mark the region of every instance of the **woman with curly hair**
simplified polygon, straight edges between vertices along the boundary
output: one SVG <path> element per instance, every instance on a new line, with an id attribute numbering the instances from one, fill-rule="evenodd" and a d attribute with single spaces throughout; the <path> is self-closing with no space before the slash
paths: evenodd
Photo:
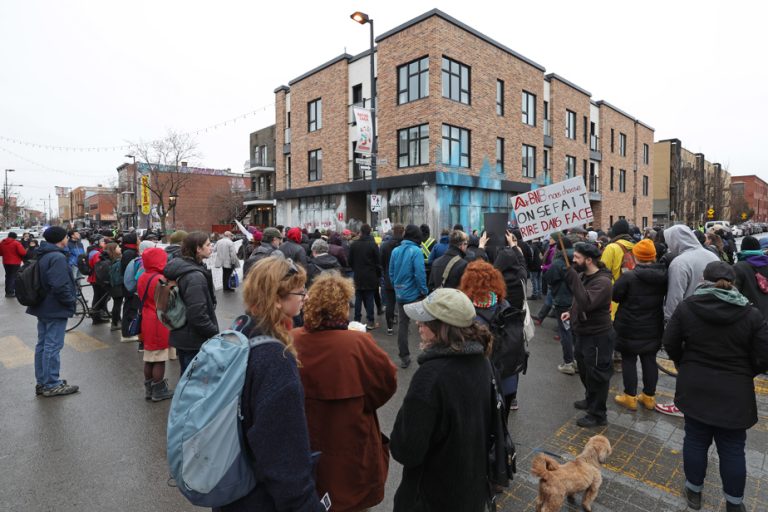
<path id="1" fill-rule="evenodd" d="M 391 438 L 391 455 L 403 465 L 402 480 L 395 494 L 393 511 L 398 512 L 425 510 L 480 512 L 486 510 L 489 493 L 488 480 L 488 441 L 491 430 L 491 408 L 490 393 L 491 369 L 486 357 L 492 346 L 492 336 L 488 329 L 475 322 L 475 309 L 467 296 L 457 289 L 439 288 L 422 301 L 408 304 L 403 307 L 405 314 L 417 322 L 424 352 L 418 357 L 419 368 L 414 374 L 402 406 L 398 412 Z"/>
<path id="2" fill-rule="evenodd" d="M 486 326 L 494 333 L 493 348 L 490 358 L 501 379 L 501 391 L 505 399 L 507 418 L 510 410 L 518 410 L 517 395 L 519 373 L 525 369 L 527 358 L 523 336 L 524 311 L 517 308 L 512 307 L 506 299 L 506 285 L 502 274 L 488 262 L 477 260 L 467 265 L 458 288 L 469 297 L 475 308 L 478 323 Z"/>
<path id="3" fill-rule="evenodd" d="M 304 388 L 306 412 L 311 449 L 322 453 L 316 472 L 316 488 L 319 496 L 329 493 L 334 511 L 362 511 L 383 501 L 389 461 L 388 439 L 381 434 L 376 411 L 390 399 L 396 390 L 396 369 L 386 353 L 378 346 L 370 334 L 348 329 L 349 304 L 354 292 L 352 281 L 335 273 L 324 273 L 315 278 L 304 307 L 304 326 L 291 331 L 301 364 L 299 371 Z"/>
<path id="4" fill-rule="evenodd" d="M 295 265 L 290 259 L 267 257 L 255 264 L 246 277 L 243 287 L 244 304 L 247 315 L 237 319 L 236 328 L 250 338 L 261 335 L 273 337 L 273 341 L 256 345 L 250 350 L 241 400 L 242 430 L 244 440 L 253 462 L 256 485 L 250 493 L 230 504 L 213 510 L 222 512 L 259 511 L 286 511 L 319 512 L 325 510 L 316 493 L 312 474 L 313 466 L 304 408 L 304 396 L 298 372 L 296 353 L 288 328 L 301 309 L 306 296 L 305 286 L 306 274 L 302 267 Z"/>

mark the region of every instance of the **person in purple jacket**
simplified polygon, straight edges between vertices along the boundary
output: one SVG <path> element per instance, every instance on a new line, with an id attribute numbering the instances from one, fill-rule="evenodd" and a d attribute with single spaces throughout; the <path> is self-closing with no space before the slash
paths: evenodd
<path id="1" fill-rule="evenodd" d="M 549 245 L 544 255 L 543 262 L 541 266 L 541 273 L 543 276 L 552 265 L 555 254 L 558 249 L 558 239 L 563 235 L 559 232 L 553 232 L 549 238 Z M 547 289 L 543 305 L 539 311 L 534 317 L 534 322 L 540 326 L 545 318 L 549 315 L 553 305 L 553 297 L 550 289 Z"/>

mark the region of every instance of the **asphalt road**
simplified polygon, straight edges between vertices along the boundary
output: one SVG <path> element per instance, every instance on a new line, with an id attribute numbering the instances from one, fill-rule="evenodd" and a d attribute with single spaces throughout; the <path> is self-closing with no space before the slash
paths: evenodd
<path id="1" fill-rule="evenodd" d="M 108 325 L 92 326 L 87 320 L 67 338 L 62 354 L 62 377 L 81 386 L 80 394 L 52 399 L 34 397 L 33 353 L 36 337 L 36 323 L 14 299 L 0 300 L 0 469 L 0 511 L 171 511 L 194 510 L 175 488 L 169 487 L 165 453 L 165 424 L 169 402 L 149 403 L 143 399 L 142 361 L 134 343 L 121 343 L 119 332 L 110 332 Z M 603 470 L 605 482 L 593 510 L 597 511 L 664 511 L 685 509 L 680 493 L 682 483 L 682 420 L 647 411 L 626 413 L 610 402 L 608 427 L 601 430 L 614 443 L 614 452 Z M 561 360 L 560 344 L 553 340 L 555 322 L 547 319 L 531 345 L 530 371 L 521 379 L 519 394 L 520 409 L 512 414 L 510 428 L 519 452 L 518 476 L 501 499 L 500 511 L 533 510 L 537 482 L 529 475 L 531 452 L 538 447 L 573 458 L 594 431 L 584 431 L 573 424 L 579 416 L 570 403 L 584 396 L 578 377 L 560 374 L 555 367 Z M 768 511 L 768 460 L 764 454 L 768 441 L 768 383 L 759 383 L 760 423 L 748 433 L 749 477 L 747 495 L 749 510 Z M 388 434 L 416 367 L 398 371 L 398 392 L 379 412 L 382 431 Z M 220 326 L 227 326 L 242 310 L 240 291 L 229 296 L 218 292 L 219 307 L 217 313 Z M 713 461 L 707 481 L 705 510 L 721 510 L 718 473 Z M 384 502 L 373 510 L 391 511 L 393 495 L 402 474 L 399 465 L 392 460 Z M 379 344 L 396 361 L 396 339 L 380 329 L 372 333 Z M 658 399 L 670 399 L 674 391 L 674 379 L 662 375 Z M 167 372 L 173 386 L 178 378 L 178 364 L 172 361 Z M 613 376 L 612 387 L 615 392 L 621 391 L 621 376 Z M 412 352 L 417 352 L 417 334 L 411 330 Z M 531 303 L 535 312 L 540 303 Z"/>

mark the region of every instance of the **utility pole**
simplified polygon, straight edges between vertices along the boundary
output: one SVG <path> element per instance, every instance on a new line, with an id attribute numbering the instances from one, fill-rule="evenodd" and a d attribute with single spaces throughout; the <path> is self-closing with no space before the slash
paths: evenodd
<path id="1" fill-rule="evenodd" d="M 5 176 L 3 192 L 3 207 L 2 211 L 3 215 L 3 220 L 4 228 L 9 228 L 8 217 L 8 213 L 10 209 L 9 199 L 10 199 L 9 191 L 8 178 L 8 172 L 15 172 L 15 169 L 5 169 Z"/>

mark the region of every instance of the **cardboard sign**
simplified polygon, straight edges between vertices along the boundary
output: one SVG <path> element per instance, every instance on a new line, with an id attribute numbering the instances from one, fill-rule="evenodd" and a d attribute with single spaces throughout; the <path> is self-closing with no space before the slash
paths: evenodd
<path id="1" fill-rule="evenodd" d="M 512 197 L 512 202 L 518 225 L 524 240 L 529 240 L 544 237 L 553 232 L 584 225 L 593 221 L 593 214 L 590 204 L 587 190 L 582 177 L 576 177 Z"/>
<path id="2" fill-rule="evenodd" d="M 375 194 L 371 194 L 370 199 L 370 208 L 371 212 L 378 213 L 381 211 L 382 203 L 382 196 Z"/>

